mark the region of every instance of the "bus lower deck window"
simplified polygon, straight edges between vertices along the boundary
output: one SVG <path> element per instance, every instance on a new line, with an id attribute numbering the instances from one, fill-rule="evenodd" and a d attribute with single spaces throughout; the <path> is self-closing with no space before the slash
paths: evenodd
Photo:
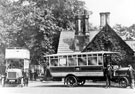
<path id="1" fill-rule="evenodd" d="M 88 57 L 88 65 L 97 65 L 97 57 Z"/>
<path id="2" fill-rule="evenodd" d="M 66 58 L 60 58 L 59 62 L 59 66 L 67 66 L 67 63 Z"/>
<path id="3" fill-rule="evenodd" d="M 98 65 L 103 65 L 103 57 L 102 56 L 98 56 Z"/>
<path id="4" fill-rule="evenodd" d="M 78 65 L 83 66 L 83 65 L 87 65 L 87 62 L 86 57 L 79 57 L 78 60 Z"/>
<path id="5" fill-rule="evenodd" d="M 68 65 L 71 66 L 76 66 L 77 64 L 76 58 L 74 57 L 68 57 L 68 61 L 67 59 L 68 63 Z"/>
<path id="6" fill-rule="evenodd" d="M 58 59 L 51 59 L 51 61 L 50 62 L 51 66 L 58 66 Z"/>

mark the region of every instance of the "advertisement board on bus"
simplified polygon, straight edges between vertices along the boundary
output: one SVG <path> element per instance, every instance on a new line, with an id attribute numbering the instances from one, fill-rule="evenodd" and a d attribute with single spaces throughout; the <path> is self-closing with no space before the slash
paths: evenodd
<path id="1" fill-rule="evenodd" d="M 26 49 L 6 49 L 5 58 L 6 59 L 14 59 L 12 58 L 17 59 L 25 59 L 23 58 L 27 59 L 30 59 L 30 54 L 28 50 Z"/>

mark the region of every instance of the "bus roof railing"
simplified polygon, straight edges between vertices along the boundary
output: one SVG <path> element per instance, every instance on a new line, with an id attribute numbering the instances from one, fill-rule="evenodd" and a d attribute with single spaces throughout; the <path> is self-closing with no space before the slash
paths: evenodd
<path id="1" fill-rule="evenodd" d="M 45 55 L 45 57 L 56 56 L 60 56 L 67 55 L 65 56 L 70 55 L 80 55 L 93 54 L 120 54 L 120 52 L 106 51 L 92 51 L 90 52 L 79 52 L 67 53 L 63 53 L 55 54 Z"/>

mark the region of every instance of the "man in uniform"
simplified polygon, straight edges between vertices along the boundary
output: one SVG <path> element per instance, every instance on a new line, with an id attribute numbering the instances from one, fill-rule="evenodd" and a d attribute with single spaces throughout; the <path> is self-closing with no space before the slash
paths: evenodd
<path id="1" fill-rule="evenodd" d="M 106 82 L 106 88 L 110 87 L 108 88 L 110 88 L 111 84 L 112 73 L 112 69 L 110 64 L 108 64 L 105 70 L 105 74 Z"/>
<path id="2" fill-rule="evenodd" d="M 134 72 L 133 74 L 134 70 L 131 65 L 127 65 L 129 66 L 129 73 L 130 85 L 131 88 L 134 88 Z"/>
<path id="3" fill-rule="evenodd" d="M 110 55 L 106 55 L 105 58 L 106 56 L 104 66 L 104 74 L 106 81 L 106 88 L 110 87 L 111 85 L 112 72 L 111 59 Z"/>

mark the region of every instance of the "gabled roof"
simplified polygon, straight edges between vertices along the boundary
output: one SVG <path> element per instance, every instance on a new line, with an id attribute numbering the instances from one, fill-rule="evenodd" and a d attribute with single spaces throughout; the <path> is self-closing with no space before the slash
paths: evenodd
<path id="1" fill-rule="evenodd" d="M 101 30 L 92 40 L 83 50 L 83 52 L 96 51 L 100 51 L 104 50 L 104 51 L 108 50 L 112 51 L 116 51 L 128 54 L 130 54 L 130 55 L 134 53 L 132 49 L 124 42 L 126 41 L 123 41 L 121 37 L 117 35 L 117 34 L 107 23 Z"/>
<path id="2" fill-rule="evenodd" d="M 91 42 L 94 37 L 99 33 L 98 29 L 97 31 L 90 31 L 89 34 L 89 42 Z"/>
<path id="3" fill-rule="evenodd" d="M 73 53 L 74 51 L 74 46 L 73 48 L 74 44 L 73 45 L 74 42 L 75 32 L 71 31 L 62 31 L 60 35 L 59 44 L 58 45 L 58 49 L 57 53 Z"/>
<path id="4" fill-rule="evenodd" d="M 135 40 L 126 40 L 125 42 L 129 45 L 131 49 L 135 52 Z"/>

